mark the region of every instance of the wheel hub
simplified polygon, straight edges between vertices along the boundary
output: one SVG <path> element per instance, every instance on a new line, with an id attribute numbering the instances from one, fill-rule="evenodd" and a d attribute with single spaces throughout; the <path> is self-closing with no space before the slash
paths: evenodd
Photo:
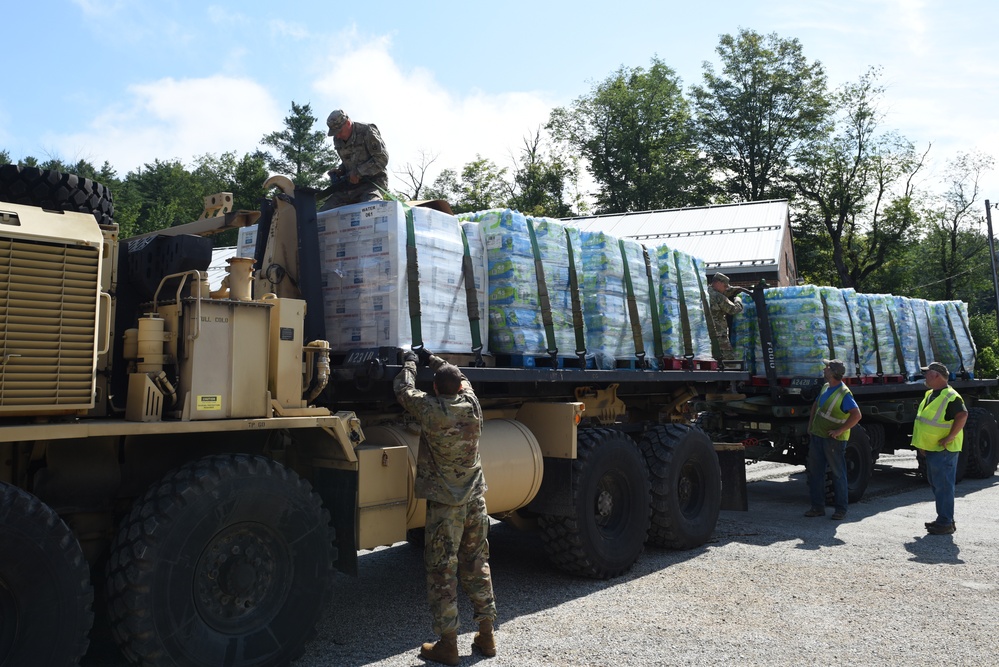
<path id="1" fill-rule="evenodd" d="M 598 517 L 605 519 L 613 513 L 614 501 L 612 494 L 604 488 L 597 496 L 596 507 Z"/>
<path id="2" fill-rule="evenodd" d="M 226 631 L 237 624 L 241 626 L 258 614 L 262 615 L 273 611 L 273 602 L 284 594 L 276 582 L 286 579 L 280 573 L 280 563 L 289 562 L 279 541 L 264 527 L 256 524 L 237 524 L 224 530 L 209 542 L 202 554 L 195 573 L 195 598 L 198 609 L 207 622 L 217 629 Z"/>

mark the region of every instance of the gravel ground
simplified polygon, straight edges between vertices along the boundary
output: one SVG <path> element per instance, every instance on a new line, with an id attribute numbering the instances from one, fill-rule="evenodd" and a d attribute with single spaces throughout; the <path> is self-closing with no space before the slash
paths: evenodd
<path id="1" fill-rule="evenodd" d="M 844 522 L 801 516 L 808 505 L 803 468 L 772 464 L 750 465 L 749 512 L 722 512 L 713 540 L 687 553 L 649 548 L 628 575 L 605 582 L 563 576 L 546 562 L 538 536 L 495 524 L 491 536 L 494 583 L 500 616 L 497 632 L 499 656 L 490 660 L 471 654 L 471 607 L 462 598 L 461 614 L 465 621 L 458 642 L 463 664 L 538 666 L 741 664 L 748 665 L 996 665 L 999 661 L 994 615 L 999 603 L 999 478 L 963 481 L 959 486 L 956 510 L 958 532 L 951 536 L 927 536 L 921 524 L 935 517 L 929 487 L 915 476 L 915 459 L 910 451 L 878 467 L 864 500 L 851 508 Z M 361 554 L 358 578 L 337 575 L 333 601 L 298 667 L 365 665 L 404 667 L 430 665 L 417 657 L 417 646 L 431 638 L 420 551 L 404 544 Z"/>

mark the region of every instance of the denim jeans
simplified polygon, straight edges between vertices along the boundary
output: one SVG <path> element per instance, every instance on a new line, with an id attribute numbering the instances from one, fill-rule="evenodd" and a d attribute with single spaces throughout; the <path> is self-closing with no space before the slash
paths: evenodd
<path id="1" fill-rule="evenodd" d="M 830 471 L 833 481 L 835 511 L 846 512 L 848 505 L 848 485 L 845 453 L 846 441 L 837 440 L 832 438 L 824 438 L 811 434 L 807 462 L 807 474 L 812 508 L 825 508 L 825 479 L 827 465 Z"/>
<path id="2" fill-rule="evenodd" d="M 934 494 L 937 516 L 935 520 L 937 524 L 949 525 L 954 522 L 955 490 L 957 462 L 960 452 L 942 451 L 925 451 L 926 474 Z"/>

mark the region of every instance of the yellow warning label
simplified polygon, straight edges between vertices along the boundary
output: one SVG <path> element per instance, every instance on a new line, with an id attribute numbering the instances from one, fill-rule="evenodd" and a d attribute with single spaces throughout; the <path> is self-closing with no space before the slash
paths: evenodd
<path id="1" fill-rule="evenodd" d="M 202 411 L 222 411 L 222 400 L 220 395 L 199 395 L 197 398 L 197 410 Z"/>

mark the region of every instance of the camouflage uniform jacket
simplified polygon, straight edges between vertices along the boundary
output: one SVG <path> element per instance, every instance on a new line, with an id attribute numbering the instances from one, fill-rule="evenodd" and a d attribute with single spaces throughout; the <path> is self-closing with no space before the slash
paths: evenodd
<path id="1" fill-rule="evenodd" d="M 487 488 L 481 466 L 478 445 L 482 427 L 482 411 L 469 381 L 463 375 L 460 391 L 454 395 L 432 395 L 415 388 L 416 364 L 410 361 L 404 364 L 403 369 L 395 379 L 394 388 L 398 401 L 421 424 L 421 433 L 414 492 L 416 497 L 454 506 L 463 505 L 484 494 Z M 435 371 L 446 362 L 436 356 L 430 356 L 430 367 Z"/>
<path id="2" fill-rule="evenodd" d="M 721 332 L 726 332 L 728 328 L 726 316 L 743 312 L 743 305 L 741 300 L 737 296 L 731 300 L 727 295 L 712 288 L 709 288 L 709 300 L 711 315 L 715 323 L 722 325 Z"/>
<path id="3" fill-rule="evenodd" d="M 360 178 L 364 178 L 384 189 L 388 188 L 387 168 L 388 160 L 388 153 L 385 145 L 376 126 L 372 124 L 353 122 L 351 135 L 347 140 L 342 140 L 338 137 L 334 137 L 334 146 L 340 158 L 347 175 L 356 175 Z"/>

